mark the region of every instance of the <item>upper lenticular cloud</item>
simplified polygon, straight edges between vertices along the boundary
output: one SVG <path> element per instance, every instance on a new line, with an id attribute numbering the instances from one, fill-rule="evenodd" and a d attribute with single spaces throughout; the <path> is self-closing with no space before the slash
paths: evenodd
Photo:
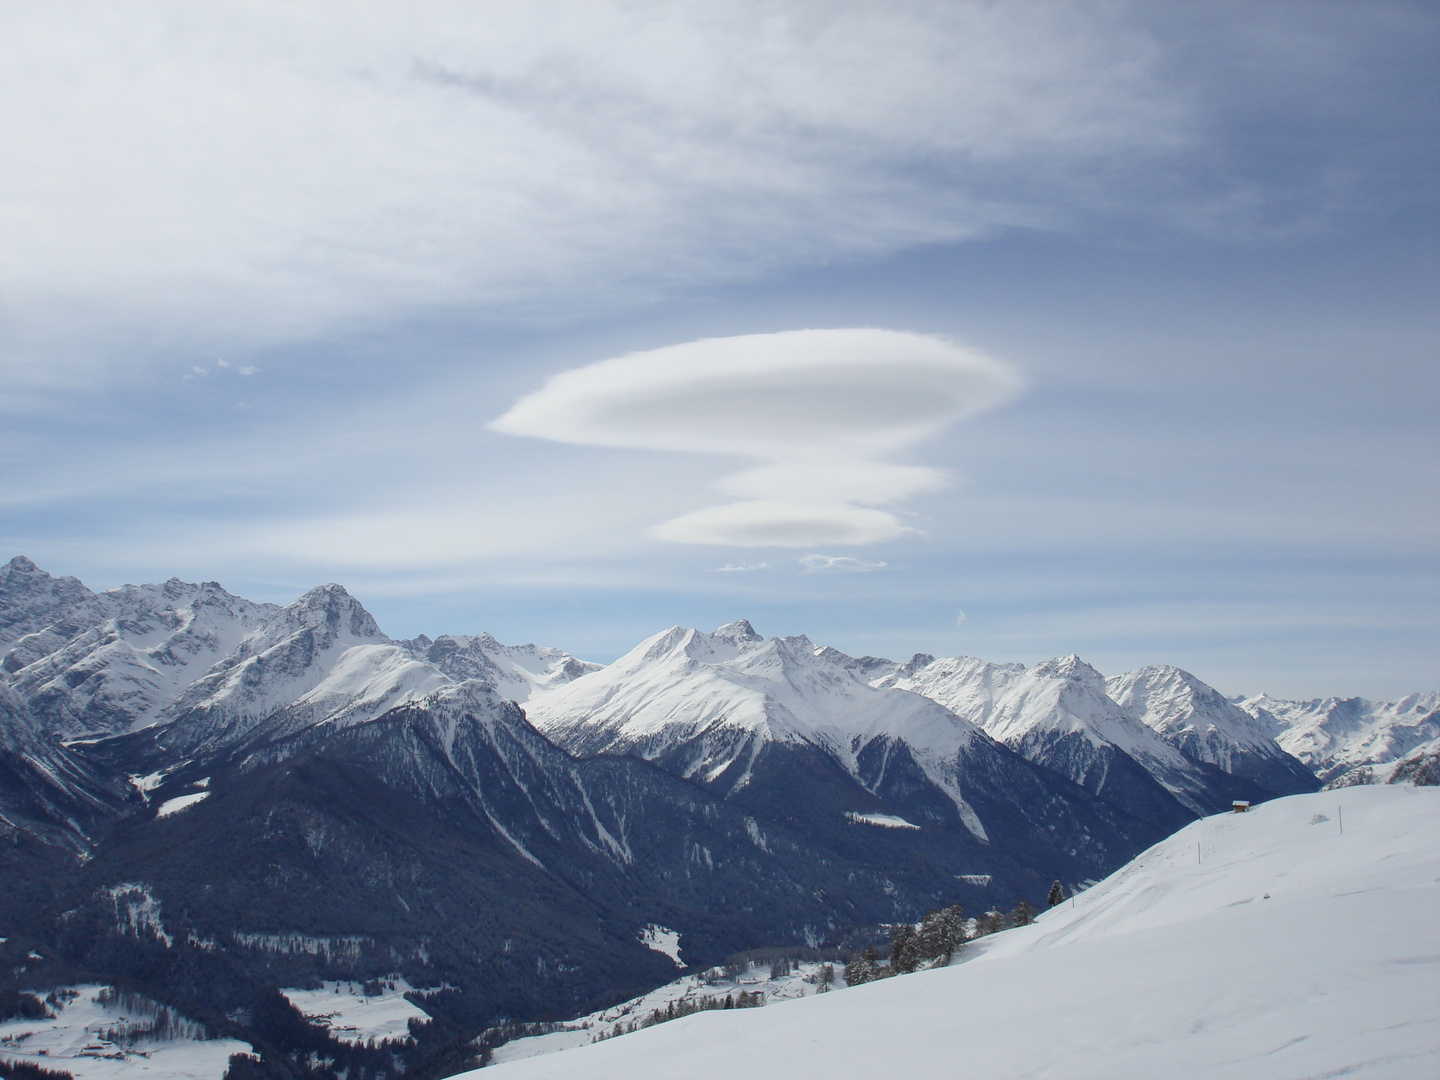
<path id="1" fill-rule="evenodd" d="M 653 527 L 655 537 L 682 543 L 797 547 L 882 542 L 912 532 L 891 513 L 873 508 L 946 486 L 945 474 L 934 468 L 885 461 L 958 421 L 999 404 L 1018 392 L 1022 380 L 1008 365 L 937 337 L 877 329 L 831 329 L 713 338 L 626 355 L 553 376 L 539 391 L 522 399 L 490 426 L 499 431 L 584 445 L 745 455 L 766 463 L 726 477 L 719 486 L 744 501 L 694 511 Z"/>

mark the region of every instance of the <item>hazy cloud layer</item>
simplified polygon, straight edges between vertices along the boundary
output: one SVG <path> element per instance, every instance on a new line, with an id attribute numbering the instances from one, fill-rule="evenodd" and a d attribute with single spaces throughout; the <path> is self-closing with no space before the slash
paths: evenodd
<path id="1" fill-rule="evenodd" d="M 113 336 L 121 326 L 144 327 L 149 345 L 219 339 L 251 344 L 315 336 L 340 326 L 459 306 L 515 314 L 588 310 L 690 284 L 761 275 L 776 267 L 970 237 L 1003 226 L 1057 225 L 1078 211 L 1116 206 L 1111 183 L 1128 165 L 1165 159 L 1195 143 L 1192 105 L 1160 76 L 1160 47 L 1110 9 L 1061 4 L 1000 5 L 464 3 L 393 4 L 218 2 L 6 4 L 0 36 L 0 102 L 8 163 L 0 178 L 0 279 L 14 338 L 0 375 L 15 384 L 72 381 L 114 364 L 114 352 L 57 347 L 57 333 Z M 1128 208 L 1174 199 L 1161 185 Z"/>
<path id="2" fill-rule="evenodd" d="M 1006 364 L 936 337 L 877 329 L 826 329 L 708 339 L 618 357 L 557 375 L 490 425 L 502 432 L 584 445 L 744 455 L 768 462 L 727 477 L 719 486 L 745 500 L 701 509 L 655 526 L 650 535 L 674 542 L 756 546 L 810 547 L 819 544 L 866 544 L 892 540 L 911 532 L 893 513 L 874 508 L 947 486 L 945 474 L 931 467 L 890 463 L 884 459 L 934 435 L 948 425 L 1003 402 L 1020 390 L 1020 376 Z"/>

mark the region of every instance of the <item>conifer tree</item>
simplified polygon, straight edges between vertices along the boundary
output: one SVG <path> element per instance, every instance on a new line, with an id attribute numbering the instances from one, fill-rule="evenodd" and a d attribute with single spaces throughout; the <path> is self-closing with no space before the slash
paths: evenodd
<path id="1" fill-rule="evenodd" d="M 873 946 L 869 946 L 863 951 L 852 954 L 846 966 L 845 975 L 847 986 L 853 986 L 874 980 L 879 974 L 879 968 L 878 957 Z"/>
<path id="2" fill-rule="evenodd" d="M 939 914 L 936 945 L 937 949 L 936 955 L 942 957 L 947 964 L 951 960 L 956 949 L 965 943 L 965 929 L 964 910 L 958 903 L 943 909 Z"/>
<path id="3" fill-rule="evenodd" d="M 1063 902 L 1066 897 L 1065 891 L 1060 881 L 1056 880 L 1050 888 L 1047 898 L 1048 906 L 1052 908 Z"/>
<path id="4" fill-rule="evenodd" d="M 890 965 L 892 973 L 897 974 L 913 972 L 918 966 L 920 959 L 919 941 L 914 926 L 902 923 L 893 925 L 892 931 L 891 954 Z"/>
<path id="5" fill-rule="evenodd" d="M 1010 917 L 1012 926 L 1024 926 L 1032 923 L 1036 913 L 1029 901 L 1022 897 L 1018 902 Z"/>

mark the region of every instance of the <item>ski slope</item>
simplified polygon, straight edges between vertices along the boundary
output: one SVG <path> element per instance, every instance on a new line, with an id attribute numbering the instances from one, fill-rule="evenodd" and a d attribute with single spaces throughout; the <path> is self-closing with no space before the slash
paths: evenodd
<path id="1" fill-rule="evenodd" d="M 1269 801 L 1248 814 L 1211 816 L 1185 828 L 1080 896 L 1046 913 L 1033 924 L 968 945 L 952 966 L 751 1010 L 702 1013 L 588 1046 L 492 1067 L 484 1080 L 633 1080 L 647 1077 L 762 1080 L 800 1076 L 1081 1080 L 1303 1080 L 1342 1076 L 1356 1080 L 1416 1080 L 1440 1073 L 1440 789 L 1385 785 Z"/>

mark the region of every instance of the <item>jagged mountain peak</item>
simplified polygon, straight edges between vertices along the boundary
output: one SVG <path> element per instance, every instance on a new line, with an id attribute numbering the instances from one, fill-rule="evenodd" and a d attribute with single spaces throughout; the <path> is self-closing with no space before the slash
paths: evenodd
<path id="1" fill-rule="evenodd" d="M 812 747 L 855 776 L 867 746 L 904 742 L 925 767 L 947 778 L 960 752 L 982 736 L 972 724 L 919 694 L 871 687 L 851 673 L 836 650 L 817 649 L 805 635 L 765 638 L 740 634 L 728 638 L 676 626 L 651 637 L 611 665 L 532 699 L 525 709 L 533 724 L 574 753 L 634 753 L 651 760 L 663 760 L 683 775 L 709 781 L 724 776 L 738 788 L 744 785 L 748 766 L 766 746 Z"/>
<path id="2" fill-rule="evenodd" d="M 310 589 L 284 610 L 291 611 L 306 625 L 319 625 L 323 622 L 338 631 L 359 638 L 388 640 L 368 611 L 342 585 L 330 583 Z"/>
<path id="3" fill-rule="evenodd" d="M 744 619 L 737 619 L 718 628 L 709 636 L 715 639 L 740 643 L 749 643 L 764 640 L 762 636 L 755 631 L 751 623 Z"/>
<path id="4" fill-rule="evenodd" d="M 559 649 L 531 644 L 507 646 L 485 631 L 475 635 L 440 635 L 433 640 L 423 635 L 408 642 L 401 642 L 415 655 L 432 664 L 457 681 L 478 680 L 490 686 L 504 698 L 519 702 L 525 702 L 536 692 L 566 683 L 602 666 L 581 660 Z"/>
<path id="5" fill-rule="evenodd" d="M 0 569 L 0 645 L 7 645 L 26 635 L 60 628 L 50 634 L 52 647 L 56 647 L 80 630 L 112 614 L 112 604 L 105 598 L 93 592 L 76 578 L 70 576 L 54 577 L 23 555 L 16 555 Z"/>
<path id="6" fill-rule="evenodd" d="M 1192 674 L 1171 664 L 1150 665 L 1106 680 L 1107 691 L 1120 707 L 1193 760 L 1211 764 L 1282 795 L 1313 791 L 1318 784 L 1307 767 L 1285 751 L 1275 740 L 1268 719 L 1250 714 Z"/>
<path id="7" fill-rule="evenodd" d="M 932 654 L 924 653 L 915 653 L 910 660 L 901 665 L 898 671 L 908 676 L 913 674 L 935 663 L 936 659 Z"/>
<path id="8" fill-rule="evenodd" d="M 1070 680 L 1103 690 L 1105 678 L 1098 670 L 1074 653 L 1041 661 L 1029 669 L 1030 673 L 1038 677 Z"/>

